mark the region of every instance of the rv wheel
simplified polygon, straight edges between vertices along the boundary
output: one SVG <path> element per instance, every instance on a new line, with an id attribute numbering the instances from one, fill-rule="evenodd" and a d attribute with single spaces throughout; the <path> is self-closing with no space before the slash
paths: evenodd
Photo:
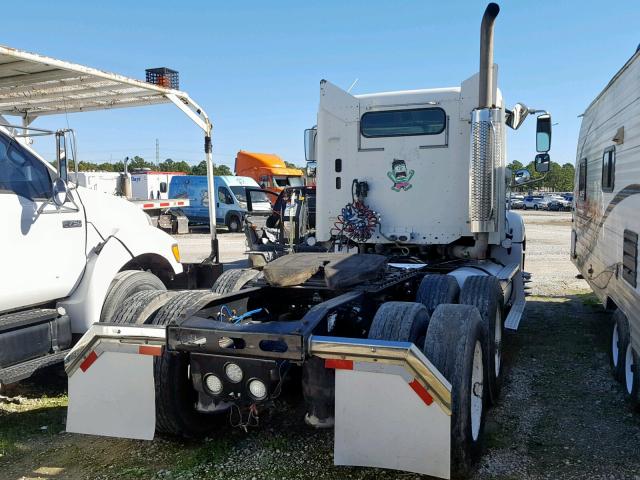
<path id="1" fill-rule="evenodd" d="M 611 333 L 611 338 L 609 344 L 609 357 L 613 375 L 615 379 L 621 382 L 625 379 L 625 354 L 630 341 L 630 332 L 628 320 L 622 311 L 618 308 L 613 315 L 613 325 Z"/>
<path id="2" fill-rule="evenodd" d="M 416 295 L 416 302 L 422 303 L 427 309 L 431 315 L 436 307 L 441 304 L 448 304 L 457 303 L 460 289 L 457 281 L 453 276 L 438 274 L 429 274 L 424 276 L 421 282 Z"/>
<path id="3" fill-rule="evenodd" d="M 425 341 L 424 350 L 425 355 L 452 385 L 451 448 L 451 469 L 452 477 L 465 477 L 480 454 L 485 417 L 485 374 L 486 362 L 483 356 L 485 339 L 481 316 L 476 307 L 468 305 L 444 304 L 437 307 L 431 318 Z"/>
<path id="4" fill-rule="evenodd" d="M 472 305 L 477 308 L 481 316 L 486 338 L 486 348 L 484 352 L 487 365 L 487 383 L 488 397 L 493 405 L 499 398 L 502 382 L 502 346 L 504 329 L 503 306 L 503 294 L 498 279 L 492 276 L 471 276 L 466 279 L 460 293 L 460 304 Z"/>
<path id="5" fill-rule="evenodd" d="M 156 431 L 179 436 L 192 437 L 199 437 L 211 432 L 218 424 L 220 416 L 200 413 L 194 407 L 197 400 L 197 394 L 193 387 L 189 373 L 189 357 L 183 353 L 169 352 L 164 348 L 162 355 L 154 358 L 154 370 L 156 405 Z M 166 325 L 200 310 L 219 295 L 203 290 L 182 292 L 170 299 L 153 319 L 152 324 L 157 325 Z"/>
<path id="6" fill-rule="evenodd" d="M 230 216 L 227 225 L 228 227 L 230 232 L 235 233 L 239 232 L 241 229 L 242 223 L 239 217 L 235 215 L 231 215 L 233 216 Z"/>
<path id="7" fill-rule="evenodd" d="M 640 406 L 640 362 L 638 355 L 635 351 L 630 343 L 626 347 L 624 362 L 624 381 L 626 393 L 633 407 L 636 409 Z"/>

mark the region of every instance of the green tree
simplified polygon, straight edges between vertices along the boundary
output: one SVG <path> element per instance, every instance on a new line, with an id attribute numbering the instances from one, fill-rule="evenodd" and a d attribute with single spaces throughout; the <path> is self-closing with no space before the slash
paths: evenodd
<path id="1" fill-rule="evenodd" d="M 143 169 L 147 168 L 153 171 L 157 171 L 156 166 L 152 163 L 148 162 L 142 157 L 136 155 L 131 160 L 130 158 L 128 169 L 131 172 L 136 169 Z"/>
<path id="2" fill-rule="evenodd" d="M 222 164 L 214 165 L 213 172 L 214 176 L 232 176 L 233 174 L 232 170 L 226 165 Z M 206 175 L 207 172 L 206 167 L 206 161 L 203 160 L 198 164 L 191 168 L 191 174 L 196 175 Z"/>
<path id="3" fill-rule="evenodd" d="M 286 167 L 288 168 L 304 170 L 304 167 L 301 167 L 294 164 L 290 162 L 286 161 L 284 161 Z"/>

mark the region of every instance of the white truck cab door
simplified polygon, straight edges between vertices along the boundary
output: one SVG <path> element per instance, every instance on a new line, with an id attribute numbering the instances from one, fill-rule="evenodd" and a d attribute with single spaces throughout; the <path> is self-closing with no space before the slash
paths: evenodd
<path id="1" fill-rule="evenodd" d="M 0 133 L 0 208 L 2 225 L 0 229 L 0 250 L 3 256 L 4 275 L 0 281 L 0 312 L 56 300 L 68 296 L 82 276 L 86 262 L 85 245 L 86 239 L 84 215 L 81 205 L 72 191 L 68 202 L 59 209 L 52 201 L 52 180 L 56 173 L 40 159 L 8 135 Z"/>

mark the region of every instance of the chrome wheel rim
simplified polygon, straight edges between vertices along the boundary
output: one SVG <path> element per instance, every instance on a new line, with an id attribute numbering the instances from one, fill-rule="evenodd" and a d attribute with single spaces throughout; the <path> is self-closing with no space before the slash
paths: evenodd
<path id="1" fill-rule="evenodd" d="M 478 441 L 483 410 L 483 384 L 484 380 L 482 347 L 479 341 L 476 341 L 474 351 L 472 371 L 470 399 L 471 433 L 474 441 Z"/>

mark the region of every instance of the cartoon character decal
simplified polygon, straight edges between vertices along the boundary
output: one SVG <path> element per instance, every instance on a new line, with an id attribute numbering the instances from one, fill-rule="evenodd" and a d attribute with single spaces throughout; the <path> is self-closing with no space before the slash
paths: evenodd
<path id="1" fill-rule="evenodd" d="M 408 190 L 412 188 L 412 186 L 410 182 L 414 174 L 414 170 L 408 170 L 405 160 L 399 159 L 394 159 L 392 163 L 391 169 L 392 170 L 386 173 L 393 183 L 391 190 L 398 192 L 401 190 Z"/>

